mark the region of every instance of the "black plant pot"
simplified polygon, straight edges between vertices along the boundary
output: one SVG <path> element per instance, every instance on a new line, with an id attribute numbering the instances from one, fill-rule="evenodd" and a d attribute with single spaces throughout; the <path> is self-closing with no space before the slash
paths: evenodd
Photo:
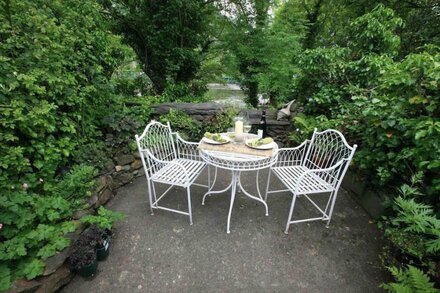
<path id="1" fill-rule="evenodd" d="M 84 277 L 89 277 L 95 274 L 97 269 L 97 256 L 96 243 L 94 239 L 83 233 L 77 241 L 72 245 L 73 251 L 69 258 L 70 264 L 70 270 L 75 273 Z"/>
<path id="2" fill-rule="evenodd" d="M 111 230 L 107 229 L 105 229 L 105 230 L 101 232 L 102 241 L 104 241 L 102 243 L 98 243 L 96 249 L 97 247 L 97 257 L 98 261 L 100 261 L 104 260 L 108 257 L 109 253 L 109 249 L 112 237 L 112 235 Z"/>
<path id="3" fill-rule="evenodd" d="M 77 274 L 83 277 L 90 277 L 92 276 L 96 273 L 97 269 L 98 262 L 96 261 L 94 261 L 94 262 L 88 265 L 82 267 L 78 269 L 77 270 Z"/>
<path id="4" fill-rule="evenodd" d="M 97 260 L 96 260 L 91 263 L 87 265 L 71 270 L 73 271 L 79 275 L 86 278 L 89 277 L 93 276 L 96 272 L 98 263 Z"/>
<path id="5" fill-rule="evenodd" d="M 110 243 L 111 238 L 109 237 L 106 239 L 105 239 L 102 245 L 97 245 L 97 259 L 98 261 L 102 261 L 104 260 L 108 257 L 109 253 Z"/>

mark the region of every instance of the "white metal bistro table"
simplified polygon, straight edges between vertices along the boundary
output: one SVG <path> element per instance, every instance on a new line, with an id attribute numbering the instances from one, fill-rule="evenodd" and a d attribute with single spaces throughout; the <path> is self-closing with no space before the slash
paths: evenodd
<path id="1" fill-rule="evenodd" d="M 260 191 L 259 184 L 259 176 L 260 170 L 267 168 L 276 163 L 278 154 L 278 145 L 275 143 L 273 148 L 269 156 L 267 151 L 261 151 L 261 155 L 258 150 L 254 150 L 253 154 L 249 154 L 224 150 L 220 146 L 217 150 L 209 149 L 211 150 L 204 149 L 199 147 L 200 155 L 203 160 L 210 165 L 215 167 L 215 174 L 214 179 L 208 190 L 204 195 L 202 201 L 203 206 L 207 195 L 223 193 L 231 189 L 231 198 L 229 211 L 227 221 L 227 233 L 230 234 L 230 221 L 237 188 L 250 198 L 260 202 L 264 205 L 266 212 L 266 216 L 268 216 L 268 207 Z M 243 171 L 257 171 L 256 180 L 256 185 L 258 196 L 254 196 L 244 189 L 240 178 Z M 232 171 L 232 176 L 231 183 L 225 188 L 221 190 L 212 190 L 215 184 L 217 177 L 217 168 L 228 170 Z M 245 138 L 257 138 L 257 136 L 249 133 Z M 242 147 L 247 148 L 243 143 Z"/>

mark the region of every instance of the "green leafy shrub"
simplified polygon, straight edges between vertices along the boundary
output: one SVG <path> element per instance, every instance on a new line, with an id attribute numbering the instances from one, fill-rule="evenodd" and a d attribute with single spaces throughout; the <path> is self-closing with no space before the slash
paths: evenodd
<path id="1" fill-rule="evenodd" d="M 54 181 L 47 182 L 42 178 L 35 183 L 24 182 L 21 186 L 8 186 L 0 195 L 0 202 L 2 209 L 0 216 L 0 223 L 4 224 L 0 232 L 0 260 L 4 263 L 3 272 L 9 272 L 10 281 L 23 277 L 31 279 L 41 274 L 46 266 L 42 261 L 69 246 L 69 240 L 64 237 L 66 233 L 74 231 L 76 227 L 70 219 L 74 211 L 82 206 L 87 198 L 91 195 L 95 185 L 93 177 L 96 173 L 92 167 L 81 165 L 74 167 L 63 177 Z"/>
<path id="2" fill-rule="evenodd" d="M 66 1 L 62 0 L 48 1 L 5 1 L 0 10 L 0 133 L 0 189 L 0 222 L 3 226 L 0 232 L 0 289 L 7 289 L 16 278 L 33 279 L 45 270 L 44 260 L 68 246 L 70 241 L 64 236 L 75 229 L 74 223 L 70 221 L 73 212 L 84 204 L 94 187 L 94 168 L 83 165 L 75 166 L 73 154 L 78 154 L 78 146 L 91 143 L 103 133 L 99 130 L 103 117 L 109 114 L 114 97 L 114 87 L 110 80 L 112 73 L 124 59 L 129 49 L 121 43 L 120 38 L 110 33 L 101 6 L 94 1 Z M 70 173 L 63 174 L 71 167 Z"/>
<path id="3" fill-rule="evenodd" d="M 78 165 L 82 164 L 90 166 L 94 166 L 98 170 L 102 170 L 106 168 L 111 160 L 111 154 L 103 141 L 97 141 L 93 140 L 82 144 L 76 147 L 72 154 L 72 163 Z"/>
<path id="4" fill-rule="evenodd" d="M 399 39 L 395 32 L 403 23 L 389 10 L 381 6 L 351 23 L 350 30 L 351 37 L 347 47 L 320 48 L 304 51 L 299 58 L 301 72 L 298 76 L 295 92 L 297 100 L 304 103 L 305 113 L 294 118 L 295 131 L 289 136 L 296 144 L 311 137 L 314 128 L 322 129 L 333 128 L 342 131 L 349 141 L 360 145 L 352 162 L 371 187 L 381 189 L 390 196 L 389 215 L 379 224 L 390 244 L 385 247 L 384 264 L 389 267 L 401 263 L 416 266 L 426 271 L 428 275 L 439 276 L 438 255 L 440 251 L 440 223 L 438 211 L 440 204 L 438 196 L 440 189 L 440 126 L 439 122 L 440 108 L 440 56 L 438 47 L 426 46 L 417 53 L 410 54 L 401 60 L 391 59 L 398 53 Z M 391 290 L 404 285 L 400 284 L 386 288 Z M 399 195 L 392 191 L 398 187 Z"/>
<path id="5" fill-rule="evenodd" d="M 347 61 L 350 55 L 350 50 L 347 48 L 343 48 L 335 46 L 330 48 L 318 48 L 311 50 L 305 50 L 298 58 L 298 66 L 303 70 L 295 77 L 297 85 L 293 92 L 298 101 L 303 102 L 308 106 L 308 101 L 313 101 L 313 95 L 321 90 L 321 88 L 330 86 L 339 87 L 345 83 L 346 78 L 345 73 L 347 65 Z M 310 113 L 320 113 L 317 109 L 315 110 L 312 106 L 307 109 Z M 322 104 L 320 109 L 325 109 L 328 105 Z"/>
<path id="6" fill-rule="evenodd" d="M 410 264 L 418 267 L 426 271 L 428 275 L 437 276 L 440 271 L 440 267 L 438 261 L 438 256 L 440 252 L 440 219 L 431 206 L 420 202 L 425 195 L 420 191 L 419 187 L 422 182 L 422 173 L 417 173 L 411 177 L 411 184 L 404 184 L 398 188 L 399 195 L 390 202 L 391 212 L 389 216 L 383 218 L 379 225 L 388 241 L 383 250 L 382 259 L 384 265 L 388 267 L 402 264 Z M 400 278 L 395 275 L 396 270 L 395 267 L 393 273 L 400 283 L 392 285 L 387 285 L 389 290 L 393 290 L 402 285 L 409 286 L 406 279 L 407 276 L 400 275 Z M 425 276 L 428 281 L 430 276 Z"/>
<path id="7" fill-rule="evenodd" d="M 64 199 L 69 201 L 73 206 L 79 206 L 84 200 L 84 198 L 89 198 L 92 194 L 92 192 L 96 186 L 96 182 L 93 178 L 97 175 L 96 168 L 86 165 L 76 165 L 58 182 L 52 187 L 45 186 L 45 190 L 49 191 L 60 196 Z"/>
<path id="8" fill-rule="evenodd" d="M 322 115 L 314 117 L 312 116 L 308 116 L 302 113 L 298 113 L 294 118 L 294 123 L 296 130 L 289 134 L 289 139 L 297 145 L 308 139 L 310 139 L 313 133 L 315 128 L 323 129 L 328 128 L 324 125 L 328 124 L 328 120 L 326 116 Z"/>
<path id="9" fill-rule="evenodd" d="M 161 123 L 165 124 L 169 122 L 173 131 L 179 133 L 183 139 L 186 139 L 192 141 L 199 141 L 203 136 L 204 132 L 213 132 L 211 133 L 226 132 L 233 124 L 233 119 L 237 113 L 235 110 L 231 109 L 216 114 L 209 123 L 202 123 L 192 118 L 192 117 L 180 110 L 170 109 L 169 113 L 161 116 L 159 120 Z"/>
<path id="10" fill-rule="evenodd" d="M 398 42 L 395 31 L 402 23 L 389 9 L 379 6 L 373 11 L 354 21 L 351 26 L 351 42 L 347 48 L 336 47 L 307 50 L 298 58 L 302 71 L 298 78 L 296 90 L 297 100 L 304 103 L 306 116 L 299 116 L 294 123 L 299 130 L 290 136 L 296 143 L 300 139 L 309 138 L 315 126 L 319 129 L 334 128 L 341 130 L 349 140 L 357 143 L 359 147 L 354 159 L 354 164 L 372 184 L 381 188 L 396 187 L 409 181 L 409 177 L 402 176 L 402 166 L 407 166 L 413 173 L 424 172 L 423 192 L 428 196 L 423 201 L 436 207 L 440 206 L 438 198 L 440 167 L 440 133 L 439 110 L 440 56 L 438 48 L 434 46 L 428 46 L 418 53 L 412 54 L 400 61 L 394 61 L 390 56 L 395 55 Z M 369 49 L 370 44 L 375 48 Z"/>
<path id="11" fill-rule="evenodd" d="M 200 139 L 202 135 L 201 130 L 202 132 L 202 124 L 194 119 L 190 116 L 180 110 L 170 109 L 168 114 L 162 115 L 159 120 L 161 123 L 166 124 L 168 121 L 170 124 L 173 132 L 177 132 L 181 135 L 183 139 L 194 140 Z"/>
<path id="12" fill-rule="evenodd" d="M 233 120 L 236 115 L 237 117 L 238 111 L 233 108 L 229 108 L 224 111 L 216 113 L 216 115 L 215 115 L 210 123 L 204 123 L 202 129 L 201 133 L 202 135 L 206 132 L 216 133 L 227 132 L 228 128 L 231 128 L 233 125 Z M 198 138 L 201 139 L 201 137 Z"/>
<path id="13" fill-rule="evenodd" d="M 101 206 L 98 210 L 98 214 L 96 215 L 87 215 L 82 218 L 81 217 L 81 222 L 84 223 L 91 225 L 95 225 L 99 228 L 104 230 L 105 229 L 109 229 L 110 231 L 116 221 L 122 220 L 125 216 L 125 215 L 119 212 L 115 212 L 107 209 Z"/>
<path id="14" fill-rule="evenodd" d="M 385 52 L 393 55 L 397 54 L 400 43 L 400 38 L 396 33 L 397 29 L 403 26 L 403 20 L 396 16 L 395 12 L 391 9 L 386 7 L 381 3 L 370 12 L 364 15 L 359 17 L 352 22 L 350 26 L 350 35 L 353 36 L 349 45 L 353 48 L 356 54 L 375 53 L 382 54 Z"/>

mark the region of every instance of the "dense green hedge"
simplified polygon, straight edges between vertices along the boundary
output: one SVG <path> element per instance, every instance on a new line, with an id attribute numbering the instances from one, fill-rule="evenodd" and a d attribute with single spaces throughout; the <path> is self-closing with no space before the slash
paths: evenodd
<path id="1" fill-rule="evenodd" d="M 389 9 L 379 7 L 374 11 L 356 20 L 351 25 L 353 47 L 335 47 L 307 50 L 297 59 L 302 73 L 297 77 L 296 98 L 305 105 L 305 115 L 296 117 L 296 124 L 304 134 L 293 133 L 292 138 L 298 142 L 309 135 L 316 125 L 319 129 L 334 127 L 341 129 L 350 141 L 359 145 L 354 161 L 374 186 L 385 188 L 390 185 L 396 187 L 410 180 L 412 174 L 423 172 L 423 191 L 431 197 L 423 199 L 433 204 L 440 204 L 438 197 L 440 189 L 440 123 L 439 119 L 440 113 L 440 49 L 433 46 L 427 46 L 401 60 L 393 60 L 397 47 L 388 43 L 399 44 L 393 32 L 400 23 Z M 363 44 L 373 44 L 369 52 Z"/>
<path id="2" fill-rule="evenodd" d="M 399 46 L 399 39 L 395 32 L 403 23 L 390 9 L 379 5 L 375 10 L 353 21 L 349 29 L 349 47 L 331 47 L 306 50 L 299 56 L 297 65 L 301 70 L 294 83 L 296 99 L 304 105 L 305 112 L 295 117 L 294 124 L 298 130 L 291 134 L 292 141 L 298 143 L 309 137 L 315 127 L 319 129 L 334 128 L 341 130 L 350 142 L 358 144 L 352 168 L 373 188 L 389 196 L 390 200 L 386 203 L 389 213 L 380 224 L 390 244 L 382 257 L 387 266 L 402 265 L 394 261 L 397 257 L 400 262 L 414 264 L 436 277 L 440 271 L 439 254 L 440 248 L 440 48 L 429 44 L 400 60 L 395 59 Z"/>
<path id="3" fill-rule="evenodd" d="M 113 88 L 110 81 L 113 70 L 122 62 L 129 51 L 118 38 L 108 32 L 100 6 L 93 1 L 70 1 L 56 0 L 52 1 L 8 0 L 1 3 L 0 16 L 0 151 L 0 222 L 2 226 L 0 233 L 0 291 L 8 288 L 12 280 L 24 277 L 30 279 L 40 275 L 44 269 L 44 260 L 67 246 L 70 242 L 62 236 L 74 230 L 76 226 L 70 220 L 73 212 L 83 207 L 85 200 L 90 196 L 95 184 L 92 178 L 96 175 L 94 168 L 84 165 L 73 165 L 72 155 L 79 146 L 92 142 L 100 133 L 101 121 L 112 109 Z"/>
<path id="4" fill-rule="evenodd" d="M 6 1 L 0 12 L 0 142 L 0 224 L 0 291 L 8 288 L 13 280 L 20 278 L 32 279 L 42 274 L 45 268 L 44 260 L 68 246 L 70 241 L 64 235 L 75 230 L 76 224 L 71 219 L 76 210 L 83 209 L 95 186 L 94 178 L 97 174 L 96 170 L 104 168 L 115 152 L 129 152 L 135 149 L 134 134 L 141 131 L 151 117 L 151 104 L 179 99 L 187 102 L 195 98 L 185 85 L 178 85 L 168 89 L 164 95 L 156 97 L 148 96 L 134 97 L 134 90 L 148 91 L 148 80 L 117 78 L 116 69 L 134 56 L 131 50 L 120 42 L 120 38 L 110 33 L 101 7 L 94 1 L 14 1 Z"/>

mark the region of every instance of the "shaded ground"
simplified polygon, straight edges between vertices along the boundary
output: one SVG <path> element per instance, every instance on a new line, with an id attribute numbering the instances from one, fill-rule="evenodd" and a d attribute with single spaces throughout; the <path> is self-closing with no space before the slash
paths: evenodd
<path id="1" fill-rule="evenodd" d="M 291 198 L 286 192 L 268 198 L 269 217 L 264 216 L 264 207 L 240 193 L 236 199 L 232 216 L 231 234 L 226 234 L 226 222 L 229 203 L 229 193 L 208 197 L 205 206 L 200 205 L 205 188 L 193 187 L 193 213 L 194 225 L 190 226 L 188 217 L 163 211 L 156 211 L 154 216 L 150 215 L 148 206 L 145 179 L 141 177 L 119 190 L 118 194 L 107 207 L 126 213 L 126 219 L 116 224 L 115 234 L 109 258 L 99 264 L 97 275 L 89 281 L 77 276 L 62 292 L 276 292 L 381 292 L 379 286 L 384 280 L 385 274 L 380 268 L 378 257 L 380 243 L 376 239 L 378 231 L 363 210 L 344 192 L 340 192 L 330 228 L 326 228 L 323 222 L 302 223 L 291 226 L 289 236 L 283 233 Z M 184 190 L 176 189 L 166 197 L 174 201 L 175 206 L 186 207 Z M 312 207 L 304 199 L 300 199 L 296 211 L 299 216 L 313 213 Z M 255 192 L 255 174 L 247 173 L 243 181 L 248 191 Z M 215 186 L 224 187 L 229 183 L 230 175 L 221 171 L 221 181 Z"/>

